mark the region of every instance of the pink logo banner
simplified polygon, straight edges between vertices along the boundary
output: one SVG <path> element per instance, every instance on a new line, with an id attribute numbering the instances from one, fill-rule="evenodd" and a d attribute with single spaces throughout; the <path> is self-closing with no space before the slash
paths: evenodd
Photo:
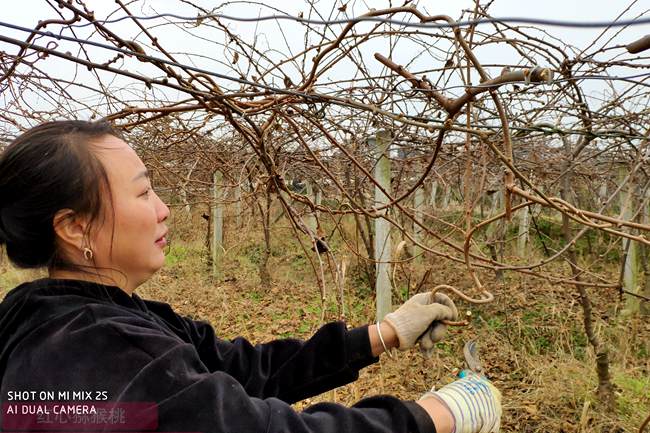
<path id="1" fill-rule="evenodd" d="M 102 430 L 123 431 L 129 430 L 152 431 L 158 428 L 158 409 L 156 403 L 138 402 L 120 402 L 116 403 L 104 402 L 22 402 L 8 403 L 4 402 L 2 406 L 2 430 L 6 432 L 10 430 L 19 431 L 93 431 Z"/>

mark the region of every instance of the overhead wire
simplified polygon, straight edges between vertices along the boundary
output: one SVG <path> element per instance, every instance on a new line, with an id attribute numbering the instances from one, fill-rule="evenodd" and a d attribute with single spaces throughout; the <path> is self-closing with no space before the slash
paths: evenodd
<path id="1" fill-rule="evenodd" d="M 424 23 L 369 16 L 362 16 L 342 19 L 326 20 L 319 20 L 299 17 L 288 14 L 277 14 L 254 17 L 240 17 L 217 13 L 192 16 L 184 16 L 171 13 L 160 13 L 152 15 L 131 15 L 110 19 L 94 21 L 104 24 L 111 24 L 130 19 L 134 19 L 146 21 L 161 18 L 174 18 L 184 21 L 194 21 L 213 18 L 241 22 L 260 22 L 274 20 L 285 20 L 314 25 L 333 25 L 363 22 L 377 22 L 416 28 L 451 28 L 466 27 L 492 23 L 530 24 L 557 27 L 590 28 L 634 26 L 635 25 L 650 24 L 650 17 L 615 21 L 596 21 L 590 22 L 562 20 L 542 19 L 522 17 L 493 17 L 459 21 L 455 23 L 448 23 L 430 22 Z M 71 26 L 79 28 L 94 25 L 90 22 L 83 24 L 74 24 Z"/>
<path id="2" fill-rule="evenodd" d="M 306 97 L 310 94 L 302 92 L 296 92 L 255 82 L 248 80 L 219 73 L 205 69 L 169 60 L 140 53 L 136 54 L 132 51 L 90 40 L 81 38 L 55 34 L 50 31 L 39 31 L 9 23 L 0 21 L 0 27 L 5 27 L 28 33 L 34 33 L 39 35 L 81 44 L 85 44 L 121 53 L 130 56 L 134 56 L 154 62 L 160 62 L 168 65 L 186 68 L 195 72 L 211 75 L 217 78 L 257 87 L 276 92 L 289 94 Z M 544 82 L 543 84 L 553 84 L 576 80 L 595 80 L 626 81 L 631 83 L 650 87 L 650 85 L 632 80 L 636 78 L 646 77 L 650 76 L 650 72 L 624 76 L 590 75 L 576 75 L 569 79 L 564 78 L 560 79 L 555 79 Z M 468 87 L 483 88 L 497 87 L 507 84 L 522 84 L 516 80 L 511 82 L 502 82 L 498 84 L 475 84 Z M 457 85 L 441 88 L 437 88 L 438 91 L 444 91 L 456 89 L 463 89 L 469 86 Z M 428 91 L 425 89 L 420 89 L 424 94 Z"/>

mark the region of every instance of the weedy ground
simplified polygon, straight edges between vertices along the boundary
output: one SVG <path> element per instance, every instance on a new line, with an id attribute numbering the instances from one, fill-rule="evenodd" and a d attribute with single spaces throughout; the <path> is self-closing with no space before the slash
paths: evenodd
<path id="1" fill-rule="evenodd" d="M 432 386 L 439 387 L 453 380 L 463 363 L 462 346 L 469 339 L 477 339 L 488 376 L 503 393 L 502 432 L 636 432 L 650 412 L 650 320 L 646 317 L 623 317 L 618 313 L 623 304 L 614 290 L 591 290 L 597 333 L 610 350 L 612 378 L 616 388 L 617 406 L 615 411 L 605 411 L 595 398 L 596 380 L 594 355 L 584 334 L 582 312 L 576 290 L 569 286 L 561 286 L 513 273 L 507 274 L 501 284 L 489 273 L 481 273 L 482 281 L 495 293 L 496 301 L 480 307 L 457 301 L 462 314 L 471 311 L 470 326 L 451 329 L 447 339 L 439 344 L 432 358 L 426 359 L 416 350 L 394 353 L 393 360 L 383 355 L 378 363 L 365 369 L 356 382 L 296 404 L 296 410 L 321 401 L 333 401 L 350 406 L 367 395 L 390 394 L 405 399 L 416 399 Z M 190 221 L 180 216 L 172 222 L 172 243 L 167 247 L 165 267 L 137 291 L 140 296 L 169 302 L 179 313 L 211 322 L 222 338 L 245 337 L 254 342 L 262 342 L 277 338 L 308 338 L 324 322 L 341 318 L 341 302 L 327 272 L 324 304 L 306 254 L 293 238 L 291 229 L 280 221 L 273 228 L 272 252 L 268 266 L 274 279 L 269 288 L 259 285 L 258 271 L 263 241 L 254 221 L 244 221 L 245 229 L 227 225 L 222 271 L 218 278 L 211 277 L 205 240 L 207 225 L 200 217 Z M 343 310 L 347 324 L 355 326 L 373 323 L 375 298 L 356 258 L 332 240 L 337 259 L 348 255 L 348 273 L 345 283 Z M 395 275 L 396 301 L 409 295 L 426 268 L 432 268 L 430 282 L 424 288 L 443 283 L 466 289 L 472 285 L 462 266 L 444 261 L 423 258 L 421 263 L 401 267 Z M 12 268 L 4 257 L 0 262 L 0 290 L 3 294 L 21 282 L 45 275 L 43 271 L 23 271 Z"/>

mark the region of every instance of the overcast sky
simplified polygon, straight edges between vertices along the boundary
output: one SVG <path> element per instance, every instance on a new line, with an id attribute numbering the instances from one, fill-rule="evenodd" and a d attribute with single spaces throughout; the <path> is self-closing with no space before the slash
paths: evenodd
<path id="1" fill-rule="evenodd" d="M 631 3 L 627 1 L 607 0 L 547 0 L 543 1 L 495 0 L 488 11 L 493 17 L 518 17 L 589 22 L 615 20 Z M 170 26 L 160 21 L 146 21 L 149 27 L 157 23 L 162 25 L 151 30 L 165 48 L 173 52 L 191 52 L 199 55 L 187 60 L 198 66 L 218 73 L 231 74 L 231 57 L 209 41 L 216 40 L 224 44 L 224 33 L 210 28 L 191 29 L 194 35 L 204 38 L 192 37 L 184 30 Z M 257 46 L 275 53 L 279 59 L 289 52 L 299 52 L 304 46 L 304 26 L 288 21 L 271 21 L 259 23 L 224 21 L 233 32 L 251 42 L 257 37 Z M 309 14 L 308 5 L 301 2 L 281 0 L 253 2 L 220 2 L 200 0 L 196 2 L 207 9 L 218 8 L 216 12 L 243 17 L 253 17 L 277 13 L 275 8 L 293 15 L 303 13 L 306 18 Z M 40 20 L 56 17 L 56 12 L 43 0 L 4 1 L 1 21 L 32 28 Z M 604 30 L 600 28 L 580 29 L 548 26 L 542 28 L 552 36 L 539 35 L 549 40 L 553 37 L 576 47 L 576 52 L 587 47 Z M 151 0 L 131 4 L 133 14 L 145 16 L 163 12 L 195 16 L 197 11 L 176 0 Z M 417 3 L 418 9 L 430 14 L 446 14 L 456 19 L 460 18 L 462 11 L 473 7 L 473 2 L 465 0 L 424 0 Z M 644 24 L 621 29 L 610 30 L 597 42 L 596 47 L 628 43 L 650 33 L 650 25 Z M 38 63 L 53 75 L 67 76 L 72 80 L 92 79 L 83 68 L 76 69 L 71 63 L 53 58 Z M 495 45 L 477 53 L 483 64 L 514 63 L 520 63 L 512 49 Z M 390 6 L 389 1 L 352 1 L 348 2 L 346 13 L 348 17 L 361 15 L 371 8 L 381 9 Z M 112 30 L 124 38 L 148 42 L 131 21 L 108 24 Z M 105 0 L 92 0 L 85 2 L 98 18 L 104 18 L 115 9 L 116 3 Z M 622 18 L 631 19 L 648 12 L 650 0 L 635 1 Z M 153 70 L 151 66 L 132 59 L 126 61 L 122 67 L 133 71 L 147 73 Z M 413 57 L 409 45 L 399 45 L 399 50 L 391 53 L 395 61 L 407 61 Z M 333 4 L 340 7 L 343 1 L 321 0 L 314 4 L 327 19 Z M 374 40 L 366 43 L 369 58 L 373 51 L 388 52 L 388 41 Z M 331 80 L 347 78 L 350 73 L 344 61 L 325 78 Z M 128 79 L 111 77 L 103 72 L 101 80 L 118 85 L 122 91 L 132 85 Z M 79 53 L 79 44 L 59 42 L 59 50 Z M 25 40 L 26 34 L 3 28 L 0 33 Z M 97 53 L 101 59 L 107 60 L 115 54 L 89 47 L 90 53 Z M 0 49 L 10 53 L 16 53 L 18 48 L 0 43 Z M 429 56 L 420 60 L 429 66 L 441 60 Z M 382 66 L 370 58 L 368 65 L 379 70 Z M 76 30 L 78 35 L 87 35 L 89 28 Z M 74 95 L 80 99 L 87 97 L 81 89 Z M 238 85 L 226 81 L 226 88 L 236 89 Z M 332 26 L 332 31 L 338 33 L 343 26 Z M 291 77 L 293 71 L 289 68 L 284 72 Z M 373 24 L 358 24 L 359 29 Z M 591 88 L 597 93 L 599 87 L 595 84 Z M 6 102 L 0 97 L 0 108 Z M 398 15 L 397 19 L 405 19 L 405 15 Z M 344 18 L 340 14 L 332 18 Z M 179 96 L 166 93 L 172 98 Z M 401 4 L 393 1 L 392 6 Z M 121 12 L 113 16 L 123 16 Z"/>
<path id="2" fill-rule="evenodd" d="M 489 9 L 492 16 L 499 17 L 521 17 L 579 21 L 605 21 L 614 19 L 633 2 L 618 0 L 547 0 L 541 1 L 495 0 Z M 44 0 L 4 1 L 1 21 L 30 26 L 35 25 L 40 18 L 55 16 Z M 307 6 L 301 1 L 272 0 L 264 0 L 257 2 L 228 2 L 228 6 L 223 6 L 219 9 L 225 13 L 246 17 L 256 17 L 260 12 L 271 13 L 271 7 L 294 15 L 307 11 Z M 423 0 L 415 3 L 419 9 L 424 10 L 431 14 L 446 14 L 457 19 L 463 9 L 471 9 L 474 2 L 466 0 Z M 395 6 L 402 3 L 377 0 L 341 2 L 342 1 L 323 0 L 315 2 L 320 11 L 329 11 L 333 2 L 338 6 L 348 2 L 347 14 L 351 16 L 362 14 L 370 8 L 378 9 L 388 7 L 391 2 Z M 150 0 L 144 3 L 142 8 L 131 6 L 132 12 L 148 14 L 154 11 L 176 13 L 191 10 L 174 0 Z M 596 29 L 581 30 L 553 28 L 554 33 L 571 38 L 577 46 L 591 40 L 602 30 Z M 85 3 L 101 17 L 115 9 L 115 3 L 107 0 L 90 0 Z M 625 16 L 630 19 L 650 9 L 650 0 L 637 0 Z M 633 37 L 650 33 L 650 26 L 642 25 L 625 30 L 625 34 Z M 199 0 L 196 3 L 209 9 L 224 5 L 226 2 Z M 250 26 L 251 24 L 236 23 L 235 26 Z"/>

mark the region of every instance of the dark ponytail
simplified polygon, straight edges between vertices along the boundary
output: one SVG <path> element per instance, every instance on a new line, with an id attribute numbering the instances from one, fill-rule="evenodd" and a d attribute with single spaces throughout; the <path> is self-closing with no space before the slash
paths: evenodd
<path id="1" fill-rule="evenodd" d="M 63 258 L 57 246 L 53 224 L 54 215 L 61 209 L 72 209 L 75 213 L 88 216 L 93 223 L 103 213 L 102 190 L 107 191 L 106 197 L 111 197 L 108 179 L 105 169 L 91 149 L 92 141 L 108 135 L 121 136 L 110 124 L 103 122 L 71 121 L 54 121 L 39 125 L 18 136 L 0 155 L 0 245 L 6 244 L 7 255 L 13 264 L 22 268 L 54 267 L 61 269 L 78 269 Z"/>

